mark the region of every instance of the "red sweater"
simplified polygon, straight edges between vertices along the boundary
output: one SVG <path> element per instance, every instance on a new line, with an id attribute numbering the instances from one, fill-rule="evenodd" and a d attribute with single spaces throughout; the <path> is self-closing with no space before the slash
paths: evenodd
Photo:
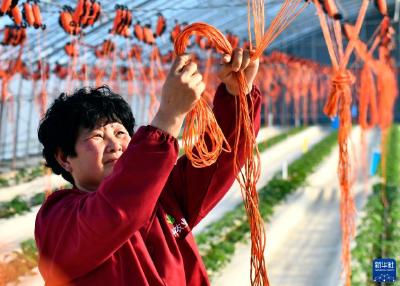
<path id="1" fill-rule="evenodd" d="M 177 161 L 179 147 L 176 139 L 153 126 L 140 127 L 133 136 L 127 149 L 115 165 L 113 173 L 104 179 L 96 192 L 88 193 L 77 189 L 57 191 L 48 198 L 41 208 L 36 218 L 35 237 L 40 256 L 39 269 L 47 285 L 143 285 L 156 286 L 160 285 L 183 286 L 209 285 L 207 274 L 191 231 L 201 220 L 222 198 L 234 182 L 233 163 L 233 153 L 222 152 L 216 163 L 206 168 L 194 168 L 184 155 Z M 219 86 L 214 101 L 214 113 L 229 143 L 233 146 L 234 138 L 234 130 L 235 98 L 227 92 L 224 85 Z M 260 125 L 260 91 L 254 87 L 250 95 L 255 102 L 255 128 L 257 133 Z M 238 156 L 243 163 L 243 155 L 241 150 Z"/>

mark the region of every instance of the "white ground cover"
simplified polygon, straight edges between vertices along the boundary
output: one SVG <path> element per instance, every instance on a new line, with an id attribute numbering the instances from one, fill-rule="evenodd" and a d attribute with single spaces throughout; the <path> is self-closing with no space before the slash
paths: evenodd
<path id="1" fill-rule="evenodd" d="M 35 194 L 43 192 L 48 188 L 51 187 L 51 189 L 60 188 L 68 183 L 60 176 L 52 174 L 47 176 L 37 178 L 29 182 L 24 183 L 14 186 L 0 188 L 0 203 L 7 202 L 11 200 L 18 195 L 25 198 L 29 198 L 34 196 Z"/>
<path id="2" fill-rule="evenodd" d="M 40 207 L 41 206 L 36 206 L 29 212 L 21 215 L 17 215 L 11 218 L 7 219 L 0 219 L 0 261 L 2 261 L 5 255 L 15 250 L 20 248 L 19 244 L 23 241 L 34 237 L 34 227 L 36 215 Z"/>

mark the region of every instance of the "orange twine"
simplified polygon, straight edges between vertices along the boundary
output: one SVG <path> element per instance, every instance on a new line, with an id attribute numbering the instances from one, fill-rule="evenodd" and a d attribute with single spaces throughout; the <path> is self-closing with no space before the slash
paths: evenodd
<path id="1" fill-rule="evenodd" d="M 378 120 L 378 112 L 376 98 L 376 90 L 373 76 L 370 67 L 366 63 L 361 71 L 360 77 L 359 100 L 359 122 L 361 126 L 364 130 L 369 129 L 375 126 Z M 368 123 L 368 110 L 370 118 Z"/>
<path id="2" fill-rule="evenodd" d="M 208 166 L 214 163 L 222 151 L 231 152 L 230 147 L 217 123 L 213 113 L 203 97 L 201 97 L 197 104 L 186 116 L 186 123 L 184 127 L 182 138 L 183 147 L 186 155 L 191 162 L 193 166 L 198 168 Z M 229 54 L 233 52 L 230 44 L 223 34 L 213 27 L 204 23 L 196 23 L 186 27 L 176 38 L 174 47 L 176 56 L 184 54 L 189 38 L 194 34 L 198 34 L 213 40 L 219 49 Z M 206 135 L 210 141 L 210 149 L 204 140 Z M 197 152 L 192 152 L 192 148 L 197 150 Z"/>
<path id="3" fill-rule="evenodd" d="M 247 81 L 242 71 L 233 74 L 239 86 L 239 93 L 236 99 L 236 136 L 233 149 L 234 155 L 234 172 L 240 185 L 243 199 L 251 231 L 251 260 L 250 275 L 251 285 L 269 285 L 264 254 L 266 239 L 264 223 L 258 209 L 259 204 L 256 184 L 260 175 L 260 157 L 257 147 L 253 125 L 254 115 L 249 112 L 254 109 L 252 99 L 248 100 L 246 95 Z M 222 151 L 230 152 L 230 148 L 210 108 L 202 96 L 191 112 L 187 114 L 182 140 L 186 155 L 194 167 L 202 167 L 210 165 L 215 162 Z M 264 33 L 264 1 L 252 0 L 251 10 L 248 4 L 249 13 L 248 22 L 249 28 L 250 48 L 251 50 L 250 10 L 253 14 L 256 48 L 251 57 L 253 61 L 261 57 L 264 51 L 279 34 L 284 30 L 305 7 L 307 3 L 301 0 L 285 0 L 277 15 L 268 30 Z M 185 51 L 191 36 L 196 35 L 208 38 L 219 52 L 226 54 L 232 54 L 233 50 L 231 44 L 222 33 L 215 28 L 205 23 L 195 23 L 188 26 L 177 36 L 174 45 L 176 55 L 182 55 Z M 239 138 L 241 138 L 241 146 L 244 150 L 245 160 L 243 170 L 238 158 Z M 209 144 L 207 148 L 206 138 Z"/>
<path id="4" fill-rule="evenodd" d="M 348 140 L 351 130 L 352 123 L 351 120 L 351 112 L 350 108 L 352 99 L 351 92 L 351 86 L 354 82 L 354 76 L 347 70 L 345 71 L 338 71 L 333 78 L 332 81 L 331 93 L 325 106 L 324 111 L 327 115 L 332 117 L 338 114 L 340 120 L 340 124 L 338 136 L 339 154 L 338 174 L 341 192 L 340 209 L 341 217 L 342 239 L 342 258 L 344 270 L 347 275 L 346 278 L 346 286 L 350 283 L 350 278 L 349 274 L 351 270 L 350 263 L 350 241 L 355 232 L 355 225 L 354 221 L 356 210 L 354 199 L 351 193 L 351 166 L 349 161 L 348 144 Z"/>
<path id="5" fill-rule="evenodd" d="M 236 107 L 236 135 L 233 149 L 234 155 L 234 172 L 239 183 L 251 231 L 251 246 L 250 275 L 251 285 L 269 285 L 264 255 L 266 237 L 263 220 L 258 209 L 259 204 L 256 184 L 260 175 L 260 156 L 257 147 L 253 125 L 254 115 L 249 112 L 254 109 L 252 99 L 248 101 L 246 96 L 247 84 L 243 71 L 232 74 L 239 85 L 239 95 L 235 97 Z M 230 148 L 210 108 L 202 96 L 197 104 L 187 115 L 182 138 L 183 145 L 186 155 L 194 167 L 201 167 L 208 166 L 215 162 L 222 151 L 230 152 Z M 277 15 L 273 20 L 268 30 L 264 32 L 264 0 L 257 0 L 248 0 L 248 27 L 251 51 L 252 49 L 250 25 L 252 12 L 253 16 L 256 48 L 251 57 L 252 62 L 261 57 L 264 51 L 272 42 L 296 17 L 309 3 L 302 0 L 285 0 Z M 233 49 L 230 43 L 222 33 L 215 28 L 205 23 L 195 23 L 186 27 L 177 37 L 174 44 L 175 54 L 180 56 L 184 53 L 192 35 L 202 36 L 208 38 L 219 52 L 232 55 Z M 244 167 L 242 168 L 238 158 L 239 138 L 242 138 L 241 146 L 244 150 Z M 206 138 L 209 144 L 210 151 L 206 144 Z"/>
<path id="6" fill-rule="evenodd" d="M 234 171 L 240 184 L 243 198 L 250 225 L 252 245 L 251 246 L 251 269 L 250 274 L 253 285 L 269 285 L 265 265 L 264 255 L 265 243 L 265 233 L 263 221 L 258 209 L 258 197 L 256 187 L 256 183 L 260 174 L 260 165 L 259 154 L 255 140 L 255 136 L 252 121 L 252 116 L 249 112 L 252 108 L 249 104 L 245 92 L 247 84 L 243 72 L 239 72 L 234 74 L 239 84 L 239 94 L 236 98 L 236 135 L 234 149 Z M 210 108 L 202 97 L 199 102 L 187 116 L 182 139 L 186 154 L 195 167 L 202 167 L 208 164 L 212 164 L 223 150 L 230 152 L 229 146 Z M 222 33 L 213 27 L 204 23 L 195 23 L 185 28 L 177 37 L 175 44 L 175 52 L 178 56 L 184 53 L 189 37 L 196 33 L 209 38 L 213 41 L 217 49 L 227 54 L 232 54 L 232 48 L 229 42 Z M 241 144 L 245 150 L 245 162 L 244 171 L 240 171 L 241 167 L 237 157 L 240 136 L 243 141 Z M 206 136 L 209 140 L 211 150 L 209 150 L 206 144 Z M 194 146 L 197 153 L 190 150 Z M 254 160 L 253 154 L 253 150 L 255 150 L 256 155 Z M 224 143 L 229 149 L 222 148 Z"/>
<path id="7" fill-rule="evenodd" d="M 373 128 L 377 124 L 378 120 L 378 111 L 376 99 L 376 89 L 374 80 L 372 72 L 369 64 L 365 63 L 360 75 L 359 98 L 359 123 L 362 129 L 361 132 L 361 158 L 362 174 L 363 174 L 366 186 L 365 185 L 365 190 L 367 190 L 367 179 L 366 181 L 368 171 L 367 162 L 367 147 L 365 135 L 366 130 Z M 368 110 L 369 112 L 369 122 L 368 119 Z"/>
<path id="8" fill-rule="evenodd" d="M 156 92 L 155 73 L 156 52 L 156 46 L 154 46 L 153 49 L 152 53 L 150 55 L 149 72 L 148 77 L 149 75 L 150 87 L 149 85 L 150 104 L 148 112 L 148 117 L 150 121 L 154 116 L 155 112 L 155 111 L 158 107 L 159 103 L 156 96 Z"/>
<path id="9" fill-rule="evenodd" d="M 356 44 L 355 38 L 359 35 L 367 10 L 369 4 L 369 0 L 363 0 L 352 36 L 345 50 L 343 50 L 342 37 L 342 31 L 338 26 L 339 22 L 335 19 L 328 20 L 324 14 L 319 0 L 314 0 L 321 26 L 328 50 L 335 72 L 332 82 L 331 91 L 324 109 L 324 111 L 328 116 L 332 117 L 338 114 L 339 118 L 339 132 L 338 136 L 339 154 L 338 175 L 341 193 L 340 211 L 341 215 L 342 241 L 342 251 L 343 275 L 345 279 L 346 286 L 350 286 L 351 266 L 350 241 L 355 232 L 355 214 L 356 210 L 355 206 L 354 199 L 351 193 L 351 166 L 349 161 L 348 142 L 352 124 L 351 119 L 351 84 L 354 83 L 354 77 L 347 69 L 348 62 Z M 334 1 L 330 1 L 330 7 L 334 7 Z"/>

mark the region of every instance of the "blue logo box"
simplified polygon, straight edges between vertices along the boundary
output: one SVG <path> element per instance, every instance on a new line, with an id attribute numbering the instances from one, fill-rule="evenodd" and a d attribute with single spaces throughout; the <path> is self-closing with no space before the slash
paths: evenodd
<path id="1" fill-rule="evenodd" d="M 388 258 L 378 258 L 373 261 L 373 278 L 374 282 L 395 282 L 397 278 L 396 277 L 396 262 L 394 259 Z"/>

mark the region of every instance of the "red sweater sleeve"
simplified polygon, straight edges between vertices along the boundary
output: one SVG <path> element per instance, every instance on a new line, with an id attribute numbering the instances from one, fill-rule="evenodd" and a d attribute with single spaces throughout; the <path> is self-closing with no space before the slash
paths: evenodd
<path id="1" fill-rule="evenodd" d="M 86 193 L 71 190 L 55 192 L 45 203 L 40 210 L 36 219 L 35 236 L 40 255 L 39 269 L 47 282 L 59 279 L 57 269 L 62 269 L 63 274 L 72 279 L 90 271 L 103 262 L 132 236 L 134 232 L 149 223 L 150 219 L 160 195 L 176 162 L 178 151 L 178 144 L 176 139 L 152 126 L 140 127 L 133 137 L 127 149 L 117 162 L 111 175 L 104 179 L 96 192 Z"/>
<path id="2" fill-rule="evenodd" d="M 202 218 L 219 202 L 231 187 L 235 179 L 235 175 L 233 171 L 234 163 L 234 159 L 233 152 L 229 153 L 223 152 L 214 164 L 208 167 L 202 168 L 194 168 L 189 160 L 184 155 L 179 159 L 167 183 L 168 190 L 177 200 L 188 223 L 190 228 L 192 228 L 199 223 Z M 218 87 L 214 100 L 214 113 L 218 123 L 221 128 L 231 147 L 233 149 L 235 138 L 235 97 L 227 92 L 224 83 Z M 257 135 L 260 127 L 261 93 L 258 88 L 254 86 L 251 92 L 248 96 L 248 101 L 253 100 L 254 127 Z M 242 166 L 244 163 L 244 151 L 239 141 L 238 157 Z"/>

